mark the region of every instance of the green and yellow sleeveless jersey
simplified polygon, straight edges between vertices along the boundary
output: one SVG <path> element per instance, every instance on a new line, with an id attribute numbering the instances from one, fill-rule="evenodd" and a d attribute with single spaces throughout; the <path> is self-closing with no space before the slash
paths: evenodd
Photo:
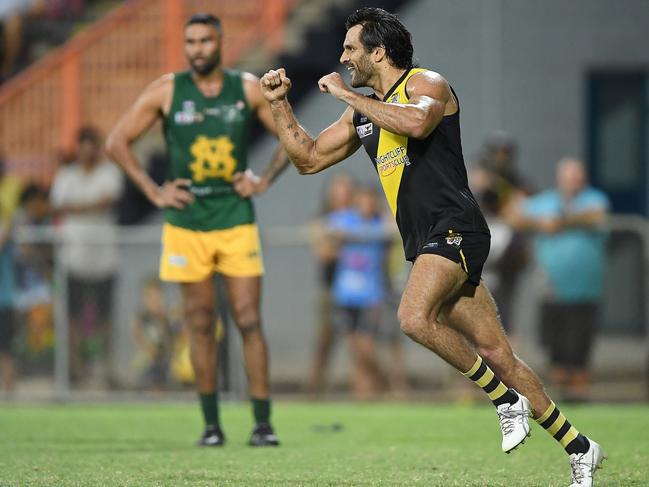
<path id="1" fill-rule="evenodd" d="M 192 180 L 190 190 L 196 199 L 183 209 L 165 208 L 165 219 L 170 224 L 191 230 L 202 231 L 219 230 L 254 222 L 254 209 L 250 199 L 238 196 L 234 190 L 232 180 L 234 173 L 247 169 L 247 146 L 252 113 L 245 99 L 241 72 L 224 69 L 223 85 L 219 96 L 206 97 L 199 90 L 189 72 L 176 73 L 174 77 L 173 99 L 169 112 L 164 118 L 164 135 L 167 146 L 169 161 L 168 179 L 184 178 Z"/>

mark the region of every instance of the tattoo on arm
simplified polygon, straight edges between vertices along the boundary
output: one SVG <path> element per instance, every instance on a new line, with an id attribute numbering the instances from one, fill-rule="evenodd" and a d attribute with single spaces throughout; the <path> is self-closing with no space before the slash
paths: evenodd
<path id="1" fill-rule="evenodd" d="M 263 176 L 268 180 L 269 184 L 272 184 L 279 175 L 285 170 L 289 163 L 289 159 L 282 147 L 281 148 L 281 144 L 275 151 L 272 159 L 270 163 L 263 172 Z"/>

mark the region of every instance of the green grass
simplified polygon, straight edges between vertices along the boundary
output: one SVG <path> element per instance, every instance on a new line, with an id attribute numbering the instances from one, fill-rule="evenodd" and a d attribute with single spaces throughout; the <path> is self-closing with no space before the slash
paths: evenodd
<path id="1" fill-rule="evenodd" d="M 225 405 L 222 413 L 228 444 L 222 449 L 200 449 L 192 445 L 201 430 L 198 408 L 190 404 L 122 405 L 0 406 L 0 486 L 138 486 L 297 486 L 306 485 L 329 486 L 531 486 L 569 486 L 568 460 L 559 445 L 534 424 L 532 439 L 509 456 L 500 452 L 500 434 L 493 408 L 486 406 L 468 408 L 434 405 L 401 405 L 309 404 L 277 403 L 274 409 L 274 423 L 283 443 L 279 449 L 252 449 L 245 446 L 251 427 L 249 407 L 242 405 Z M 597 486 L 649 486 L 649 406 L 592 406 L 563 408 L 574 425 L 590 434 L 606 449 L 610 457 L 598 477 Z M 317 426 L 336 423 L 343 425 L 341 432 Z"/>

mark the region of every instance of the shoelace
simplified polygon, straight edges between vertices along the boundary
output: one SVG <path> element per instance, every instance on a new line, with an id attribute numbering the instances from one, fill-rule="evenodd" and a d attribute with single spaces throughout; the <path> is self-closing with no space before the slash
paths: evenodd
<path id="1" fill-rule="evenodd" d="M 525 410 L 514 410 L 510 407 L 501 411 L 497 411 L 502 431 L 505 436 L 513 432 L 515 423 L 514 422 L 518 417 L 522 416 L 526 417 L 529 416 L 529 412 Z"/>
<path id="2" fill-rule="evenodd" d="M 581 461 L 585 458 L 585 454 L 580 454 L 577 458 L 573 460 L 571 459 L 572 480 L 575 482 L 581 483 L 585 476 L 585 472 L 584 468 L 588 468 L 588 472 L 591 473 L 595 465 L 592 463 Z"/>

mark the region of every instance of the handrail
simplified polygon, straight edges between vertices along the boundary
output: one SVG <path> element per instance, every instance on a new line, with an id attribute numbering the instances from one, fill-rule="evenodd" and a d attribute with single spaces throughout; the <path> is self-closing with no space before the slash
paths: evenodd
<path id="1" fill-rule="evenodd" d="M 165 72 L 183 69 L 185 64 L 182 52 L 182 28 L 188 12 L 210 11 L 221 17 L 226 33 L 224 40 L 224 64 L 231 67 L 250 48 L 261 44 L 269 53 L 279 48 L 283 24 L 289 11 L 300 0 L 239 0 L 235 3 L 204 0 L 132 0 L 119 6 L 99 21 L 79 33 L 52 53 L 0 87 L 0 146 L 8 158 L 10 172 L 41 183 L 49 183 L 57 164 L 56 154 L 74 149 L 76 133 L 82 124 L 93 124 L 106 133 L 144 86 Z"/>

